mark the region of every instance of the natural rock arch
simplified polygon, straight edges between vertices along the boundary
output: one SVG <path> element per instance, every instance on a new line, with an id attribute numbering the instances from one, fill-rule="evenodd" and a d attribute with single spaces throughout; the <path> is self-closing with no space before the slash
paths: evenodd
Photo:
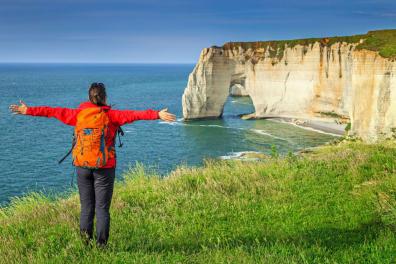
<path id="1" fill-rule="evenodd" d="M 365 50 L 356 50 L 356 43 L 336 42 L 331 45 L 325 45 L 319 41 L 305 45 L 287 46 L 281 51 L 283 56 L 273 56 L 274 52 L 269 45 L 237 44 L 208 48 L 204 49 L 201 53 L 199 61 L 190 75 L 182 100 L 183 108 L 183 116 L 185 120 L 201 118 L 217 118 L 222 116 L 225 103 L 230 93 L 230 87 L 237 84 L 242 85 L 242 81 L 247 94 L 251 97 L 255 110 L 255 115 L 260 118 L 273 117 L 284 117 L 334 120 L 337 116 L 349 118 L 351 126 L 350 133 L 368 141 L 372 142 L 384 137 L 392 137 L 396 130 L 396 61 L 380 57 L 377 52 Z"/>

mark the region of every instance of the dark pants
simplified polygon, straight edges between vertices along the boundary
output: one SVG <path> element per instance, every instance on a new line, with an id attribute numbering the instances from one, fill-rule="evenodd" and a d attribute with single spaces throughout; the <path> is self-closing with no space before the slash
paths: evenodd
<path id="1" fill-rule="evenodd" d="M 97 243 L 104 246 L 107 242 L 109 237 L 110 220 L 110 216 L 109 212 L 113 191 L 115 175 L 115 168 L 101 169 L 89 169 L 77 167 L 77 180 L 80 197 L 81 208 L 80 221 L 80 230 L 81 234 L 91 240 L 93 236 L 93 223 L 95 212 L 96 210 L 96 225 Z"/>

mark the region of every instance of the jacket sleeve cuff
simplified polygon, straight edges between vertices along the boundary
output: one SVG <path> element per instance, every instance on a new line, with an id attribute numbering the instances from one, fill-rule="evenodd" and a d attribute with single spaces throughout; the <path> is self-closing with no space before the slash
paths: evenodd
<path id="1" fill-rule="evenodd" d="M 26 114 L 27 115 L 32 115 L 31 107 L 27 107 Z"/>

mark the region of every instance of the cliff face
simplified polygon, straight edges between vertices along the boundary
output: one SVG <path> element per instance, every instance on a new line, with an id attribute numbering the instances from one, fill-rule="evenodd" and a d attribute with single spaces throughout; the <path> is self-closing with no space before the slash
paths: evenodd
<path id="1" fill-rule="evenodd" d="M 364 40 L 355 43 L 337 42 L 327 45 L 318 40 L 308 44 L 299 44 L 291 46 L 285 45 L 283 49 L 274 49 L 269 45 L 227 45 L 203 49 L 198 62 L 190 76 L 182 99 L 183 109 L 183 115 L 185 119 L 221 117 L 226 100 L 230 93 L 232 87 L 244 88 L 246 93 L 250 96 L 254 104 L 256 117 L 285 117 L 317 119 L 336 119 L 341 117 L 351 123 L 350 133 L 371 142 L 383 137 L 390 137 L 396 128 L 396 63 L 394 59 L 384 58 L 375 51 L 357 48 Z"/>

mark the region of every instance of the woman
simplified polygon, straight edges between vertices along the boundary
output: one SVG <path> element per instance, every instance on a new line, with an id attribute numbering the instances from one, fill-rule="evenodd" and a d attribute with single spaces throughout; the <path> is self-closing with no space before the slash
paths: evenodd
<path id="1" fill-rule="evenodd" d="M 87 242 L 93 238 L 93 221 L 96 210 L 96 241 L 99 246 L 106 246 L 109 237 L 110 217 L 109 211 L 112 197 L 115 176 L 116 158 L 114 144 L 115 146 L 115 138 L 119 127 L 125 124 L 138 120 L 150 120 L 161 119 L 168 122 L 175 122 L 175 115 L 168 113 L 166 108 L 160 111 L 149 109 L 144 111 L 124 110 L 113 110 L 107 103 L 107 98 L 105 86 L 101 83 L 92 83 L 89 89 L 89 102 L 81 103 L 78 109 L 73 109 L 57 107 L 37 106 L 39 107 L 28 107 L 24 102 L 20 101 L 20 105 L 12 105 L 8 108 L 15 114 L 48 117 L 53 117 L 68 125 L 76 126 L 80 112 L 100 107 L 106 114 L 108 123 L 106 136 L 103 137 L 107 148 L 112 150 L 112 154 L 105 159 L 105 163 L 95 168 L 90 167 L 76 166 L 78 187 L 79 191 L 81 207 L 80 220 L 80 232 Z"/>

